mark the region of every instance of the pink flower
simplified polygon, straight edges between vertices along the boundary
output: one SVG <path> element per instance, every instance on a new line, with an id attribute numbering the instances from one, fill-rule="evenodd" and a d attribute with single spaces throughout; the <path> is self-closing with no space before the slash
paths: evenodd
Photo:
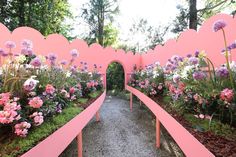
<path id="1" fill-rule="evenodd" d="M 93 81 L 91 81 L 86 84 L 87 86 L 87 88 L 91 88 L 95 86 L 95 82 Z"/>
<path id="2" fill-rule="evenodd" d="M 22 137 L 26 137 L 27 133 L 28 135 L 28 130 L 31 126 L 31 124 L 27 122 L 22 122 L 15 125 L 15 132 L 17 135 L 18 136 Z"/>
<path id="3" fill-rule="evenodd" d="M 37 126 L 41 125 L 44 121 L 44 118 L 42 112 L 34 112 L 31 116 L 30 114 L 30 118 L 33 118 L 35 125 Z"/>
<path id="4" fill-rule="evenodd" d="M 82 88 L 81 84 L 79 83 L 78 82 L 77 86 L 80 91 Z"/>
<path id="5" fill-rule="evenodd" d="M 16 118 L 17 118 L 18 113 L 16 111 L 12 110 L 8 110 L 4 111 L 0 111 L 0 123 L 4 124 L 8 124 L 13 122 L 15 119 Z"/>
<path id="6" fill-rule="evenodd" d="M 40 97 L 35 97 L 29 101 L 29 105 L 34 108 L 40 108 L 43 104 L 43 102 Z"/>
<path id="7" fill-rule="evenodd" d="M 6 105 L 4 107 L 4 111 L 9 111 L 14 110 L 14 111 L 22 109 L 21 108 L 21 106 L 16 103 L 18 102 L 13 102 L 11 103 L 6 103 Z"/>
<path id="8" fill-rule="evenodd" d="M 75 88 L 73 87 L 71 87 L 69 91 L 70 94 L 74 94 L 75 92 Z"/>
<path id="9" fill-rule="evenodd" d="M 158 90 L 162 90 L 163 86 L 162 85 L 158 85 Z"/>
<path id="10" fill-rule="evenodd" d="M 220 97 L 223 101 L 231 102 L 233 99 L 234 94 L 233 90 L 227 88 L 225 89 L 222 91 L 221 90 Z"/>
<path id="11" fill-rule="evenodd" d="M 5 103 L 7 103 L 10 99 L 10 93 L 1 93 L 0 96 L 0 105 L 3 105 L 4 107 Z"/>
<path id="12" fill-rule="evenodd" d="M 55 92 L 55 88 L 50 84 L 47 84 L 46 87 L 46 93 L 49 94 L 53 94 Z"/>

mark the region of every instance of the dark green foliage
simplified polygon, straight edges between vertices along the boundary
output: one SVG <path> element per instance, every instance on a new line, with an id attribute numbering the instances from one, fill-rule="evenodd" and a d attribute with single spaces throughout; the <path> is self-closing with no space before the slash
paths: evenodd
<path id="1" fill-rule="evenodd" d="M 68 1 L 69 0 L 56 0 L 58 1 L 52 0 L 1 0 L 0 3 L 0 22 L 7 26 L 12 32 L 15 28 L 22 26 L 27 26 L 32 27 L 36 29 L 41 32 L 45 36 L 52 33 L 60 33 L 69 38 L 69 39 L 73 38 L 68 35 L 69 31 L 71 30 L 71 26 L 64 23 L 65 18 L 72 18 L 72 14 L 70 11 L 70 7 Z"/>
<path id="2" fill-rule="evenodd" d="M 111 63 L 108 67 L 107 72 L 107 90 L 116 90 L 120 91 L 124 90 L 124 83 L 125 79 L 124 74 L 124 70 L 122 65 L 116 62 Z"/>

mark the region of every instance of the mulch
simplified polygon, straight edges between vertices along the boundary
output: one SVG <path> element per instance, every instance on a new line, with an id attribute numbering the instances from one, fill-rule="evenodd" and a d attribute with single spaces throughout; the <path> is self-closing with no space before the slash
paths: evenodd
<path id="1" fill-rule="evenodd" d="M 200 142 L 210 151 L 217 157 L 236 157 L 236 141 L 235 137 L 233 140 L 231 137 L 227 138 L 217 135 L 209 131 L 206 132 L 202 132 L 198 131 L 194 128 L 192 126 L 185 118 L 172 109 L 168 108 L 168 113 L 174 118 L 184 127 Z M 167 109 L 167 107 L 162 101 L 158 101 L 158 102 L 163 109 Z M 155 100 L 156 101 L 157 103 L 157 100 Z"/>

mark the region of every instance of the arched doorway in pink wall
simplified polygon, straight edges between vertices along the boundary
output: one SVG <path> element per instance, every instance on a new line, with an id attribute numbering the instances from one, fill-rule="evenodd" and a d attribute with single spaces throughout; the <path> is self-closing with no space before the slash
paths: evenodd
<path id="1" fill-rule="evenodd" d="M 107 65 L 105 69 L 106 69 L 105 77 L 106 81 L 106 89 L 109 90 L 113 89 L 124 90 L 127 82 L 127 72 L 125 67 L 121 60 L 113 60 L 111 61 L 110 61 L 108 65 Z"/>

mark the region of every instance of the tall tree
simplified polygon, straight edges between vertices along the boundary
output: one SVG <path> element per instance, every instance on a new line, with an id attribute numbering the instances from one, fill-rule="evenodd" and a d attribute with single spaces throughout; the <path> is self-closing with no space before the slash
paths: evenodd
<path id="1" fill-rule="evenodd" d="M 124 43 L 128 43 L 129 45 L 123 44 L 119 45 L 129 50 L 131 50 L 134 52 L 141 52 L 139 53 L 145 52 L 149 49 L 153 49 L 157 44 L 162 44 L 164 40 L 164 36 L 165 36 L 169 28 L 169 26 L 165 27 L 166 26 L 154 26 L 150 25 L 146 19 L 139 19 L 139 20 L 133 23 L 130 29 L 130 34 L 129 34 L 127 39 L 124 40 Z"/>
<path id="2" fill-rule="evenodd" d="M 177 15 L 175 20 L 173 22 L 174 28 L 173 26 L 172 32 L 174 33 L 178 33 L 188 28 L 192 29 L 197 30 L 198 25 L 201 25 L 204 20 L 217 13 L 219 13 L 223 10 L 230 9 L 233 11 L 233 7 L 235 11 L 236 10 L 235 5 L 232 4 L 236 2 L 233 0 L 220 0 L 222 1 L 216 0 L 205 0 L 204 3 L 205 4 L 203 8 L 199 9 L 197 9 L 197 2 L 200 2 L 196 0 L 186 0 L 188 8 L 183 5 L 178 5 L 177 8 L 179 10 L 179 14 Z"/>
<path id="3" fill-rule="evenodd" d="M 63 22 L 67 18 L 72 18 L 72 14 L 70 11 L 70 7 L 68 1 L 69 0 L 56 0 L 58 1 L 52 0 L 10 0 L 1 0 L 0 3 L 0 22 L 1 22 L 7 26 L 10 30 L 14 30 L 16 28 L 20 26 L 27 26 L 32 27 L 40 31 L 43 35 L 47 35 L 51 33 L 63 33 L 63 35 L 67 36 L 68 34 L 68 27 L 70 27 Z"/>
<path id="4" fill-rule="evenodd" d="M 104 30 L 105 26 L 113 22 L 114 18 L 114 17 L 119 11 L 119 7 L 117 1 L 118 0 L 90 0 L 88 3 L 84 4 L 83 8 L 82 9 L 82 16 L 84 20 L 88 25 L 90 30 L 89 36 L 86 38 L 89 44 L 93 43 L 97 41 L 100 45 L 104 46 Z"/>

